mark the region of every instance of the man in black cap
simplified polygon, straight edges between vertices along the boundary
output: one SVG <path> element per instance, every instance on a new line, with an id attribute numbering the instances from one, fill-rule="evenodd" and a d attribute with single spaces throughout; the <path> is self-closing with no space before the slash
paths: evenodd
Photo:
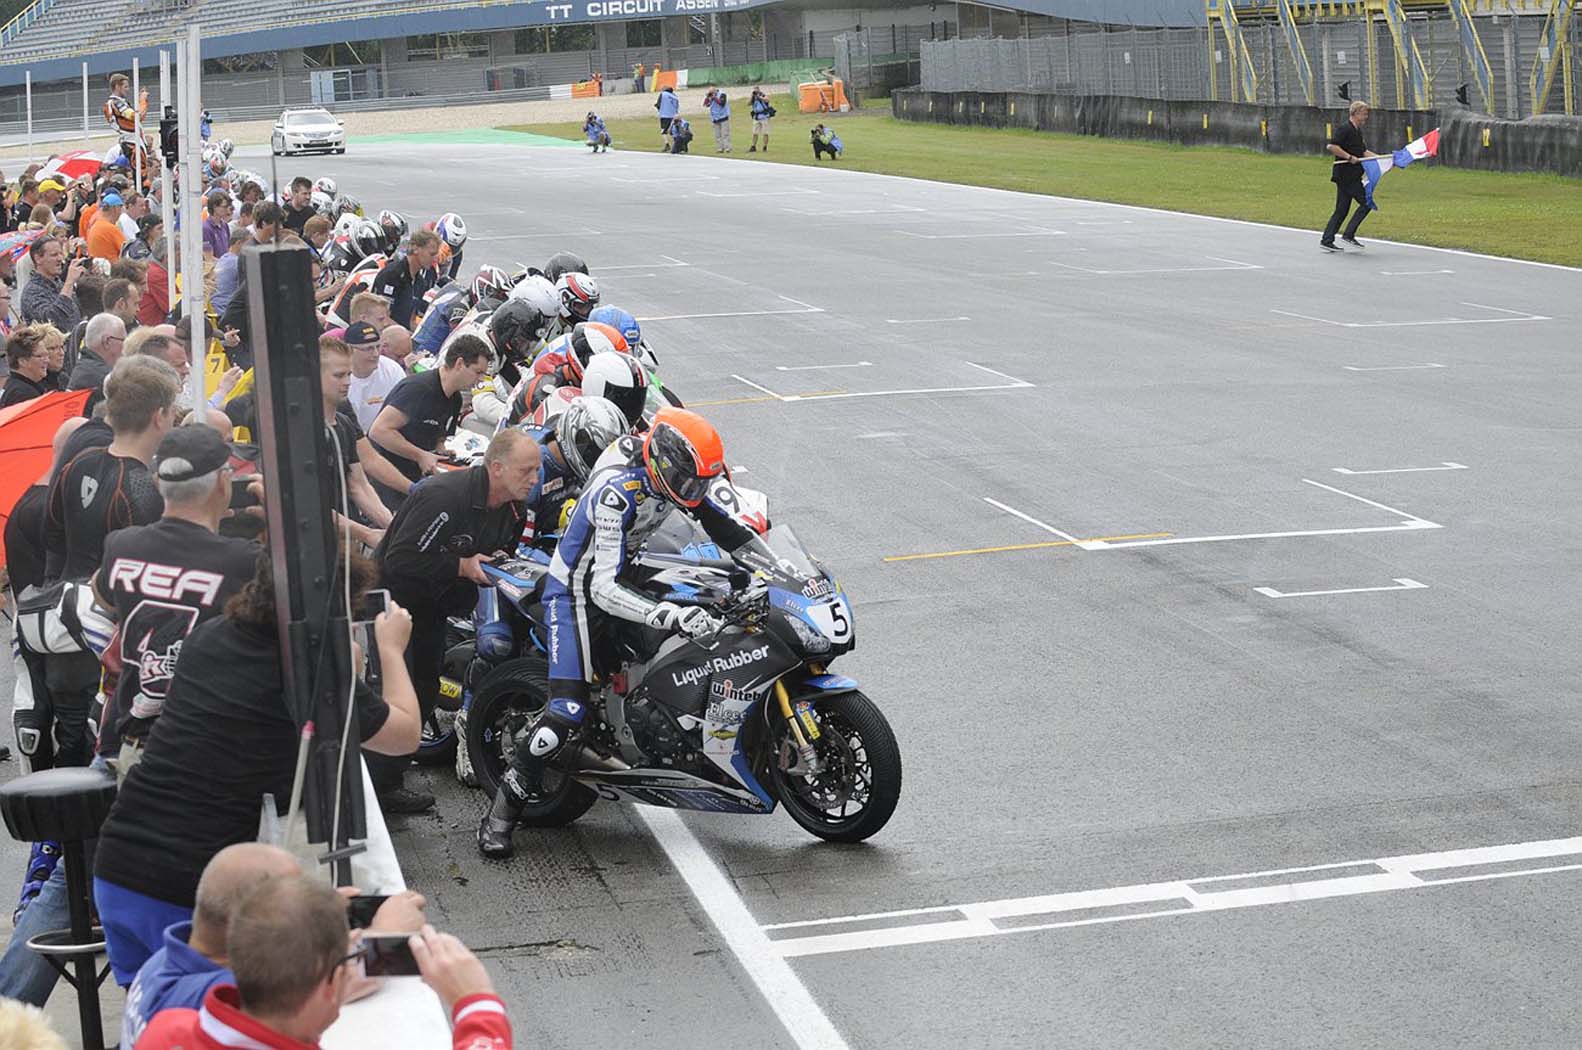
<path id="1" fill-rule="evenodd" d="M 197 625 L 221 613 L 227 600 L 253 577 L 261 547 L 256 542 L 218 535 L 218 528 L 231 503 L 231 448 L 210 425 L 190 424 L 172 429 L 160 441 L 150 466 L 164 504 L 164 515 L 154 523 L 117 530 L 105 539 L 103 561 L 92 581 L 99 604 L 114 611 L 122 672 L 100 724 L 99 755 L 116 762 L 123 779 L 136 762 L 154 720 L 160 713 L 183 641 Z"/>

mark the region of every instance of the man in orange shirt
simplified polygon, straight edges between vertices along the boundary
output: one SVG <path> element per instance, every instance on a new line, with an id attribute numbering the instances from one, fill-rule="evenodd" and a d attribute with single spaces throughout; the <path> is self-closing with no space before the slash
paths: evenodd
<path id="1" fill-rule="evenodd" d="M 118 223 L 124 206 L 123 198 L 111 191 L 102 198 L 92 226 L 87 235 L 87 244 L 90 256 L 96 259 L 104 259 L 112 263 L 118 260 L 125 243 L 125 236 Z"/>

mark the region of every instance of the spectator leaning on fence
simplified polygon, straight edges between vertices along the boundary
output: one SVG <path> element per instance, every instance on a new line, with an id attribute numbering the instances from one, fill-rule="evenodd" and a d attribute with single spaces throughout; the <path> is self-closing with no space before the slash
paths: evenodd
<path id="1" fill-rule="evenodd" d="M 717 153 L 731 153 L 730 120 L 730 109 L 728 100 L 724 92 L 716 87 L 707 92 L 705 99 L 714 133 Z"/>
<path id="2" fill-rule="evenodd" d="M 751 94 L 750 111 L 753 123 L 753 137 L 749 152 L 757 152 L 760 132 L 763 140 L 763 152 L 767 152 L 770 132 L 770 122 L 776 112 L 760 86 L 755 86 Z"/>

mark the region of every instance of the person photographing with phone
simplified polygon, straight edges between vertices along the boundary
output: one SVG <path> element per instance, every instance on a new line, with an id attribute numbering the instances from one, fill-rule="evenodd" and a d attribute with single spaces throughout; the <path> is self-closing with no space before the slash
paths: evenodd
<path id="1" fill-rule="evenodd" d="M 411 612 L 413 628 L 404 655 L 425 721 L 431 717 L 438 698 L 448 616 L 469 612 L 477 601 L 477 586 L 490 582 L 481 565 L 498 552 L 514 552 L 527 515 L 524 501 L 540 477 L 541 458 L 538 443 L 521 430 L 507 429 L 494 435 L 480 464 L 465 470 L 445 471 L 421 482 L 396 512 L 377 551 L 383 581 L 393 599 Z M 401 785 L 408 757 L 370 761 L 369 772 L 385 812 L 420 812 L 435 804 L 432 795 L 409 792 Z"/>
<path id="2" fill-rule="evenodd" d="M 199 1009 L 169 1009 L 154 1017 L 136 1044 L 136 1050 L 217 1050 L 244 1046 L 259 1050 L 305 1050 L 315 1048 L 339 1015 L 347 987 L 359 978 L 358 966 L 366 953 L 361 945 L 350 950 L 346 902 L 334 889 L 299 874 L 270 879 L 245 897 L 230 919 L 225 948 L 235 981 L 210 988 Z M 508 1015 L 482 962 L 455 938 L 426 926 L 407 940 L 420 977 L 438 994 L 453 1025 L 453 1050 L 512 1050 L 512 1032 Z"/>
<path id="3" fill-rule="evenodd" d="M 45 322 L 52 324 L 63 333 L 73 332 L 81 319 L 81 312 L 75 297 L 77 283 L 87 271 L 88 262 L 85 256 L 76 257 L 67 262 L 64 245 L 58 238 L 40 237 L 28 250 L 34 271 L 23 289 L 18 308 L 19 315 L 24 323 Z"/>

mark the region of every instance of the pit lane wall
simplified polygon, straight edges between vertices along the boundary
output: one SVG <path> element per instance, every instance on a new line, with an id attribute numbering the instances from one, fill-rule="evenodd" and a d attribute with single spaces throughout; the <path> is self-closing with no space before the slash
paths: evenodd
<path id="1" fill-rule="evenodd" d="M 1321 154 L 1332 129 L 1347 118 L 1347 110 L 1202 101 L 1173 101 L 1119 96 L 1035 93 L 933 92 L 909 88 L 892 92 L 892 113 L 897 119 L 950 124 L 1018 128 L 1195 145 L 1233 146 L 1275 153 Z M 1439 162 L 1452 166 L 1507 171 L 1539 171 L 1582 177 L 1582 117 L 1540 117 L 1514 122 L 1459 111 L 1373 109 L 1366 136 L 1379 152 L 1397 148 L 1437 126 L 1441 129 Z"/>

